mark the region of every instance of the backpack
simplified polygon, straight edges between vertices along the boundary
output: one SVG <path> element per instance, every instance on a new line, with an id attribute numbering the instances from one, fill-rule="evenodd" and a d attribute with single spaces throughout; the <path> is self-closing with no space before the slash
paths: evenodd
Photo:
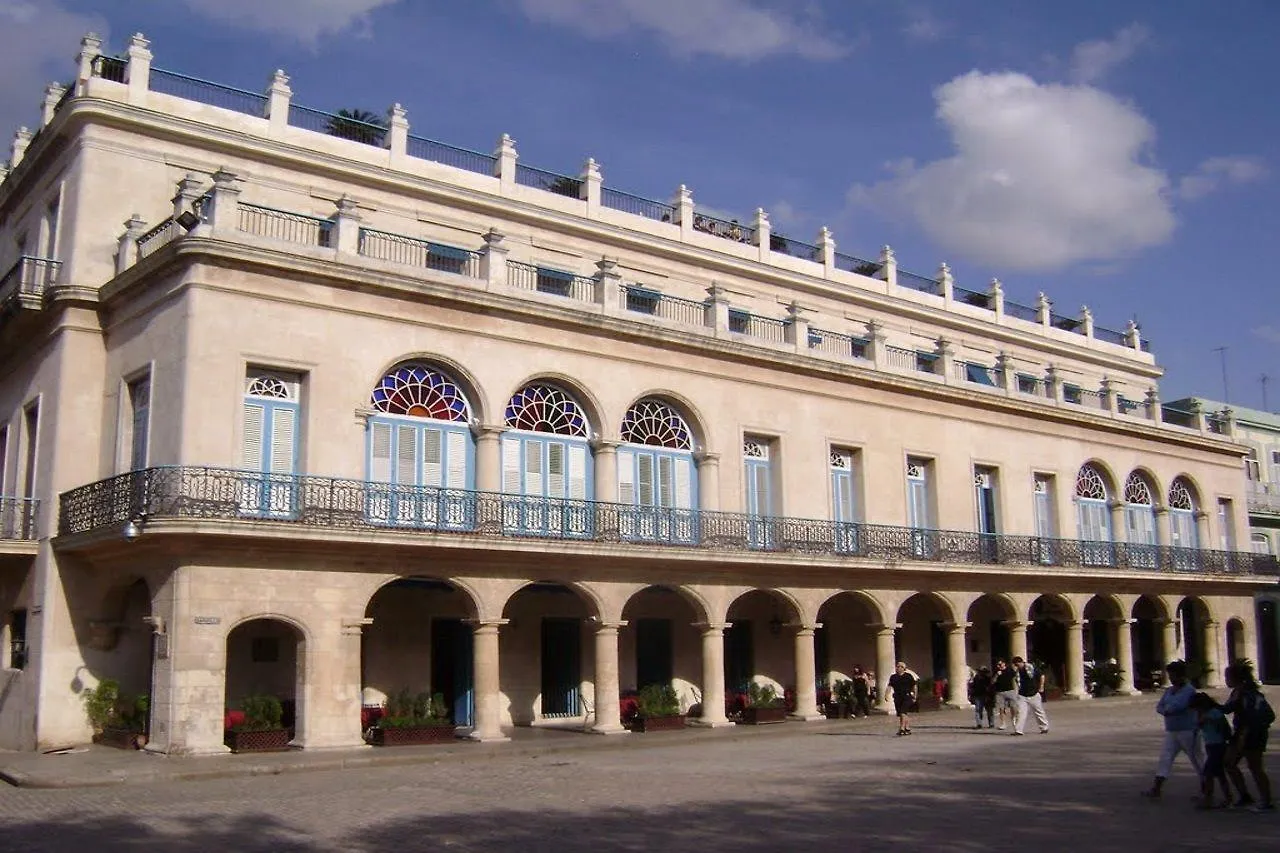
<path id="1" fill-rule="evenodd" d="M 1252 730 L 1267 730 L 1274 723 L 1276 718 L 1275 711 L 1261 692 L 1254 692 L 1250 701 L 1241 703 L 1241 709 L 1244 713 L 1244 724 Z"/>

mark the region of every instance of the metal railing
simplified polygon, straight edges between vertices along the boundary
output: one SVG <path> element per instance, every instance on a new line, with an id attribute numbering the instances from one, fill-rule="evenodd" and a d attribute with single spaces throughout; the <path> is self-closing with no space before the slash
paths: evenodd
<path id="1" fill-rule="evenodd" d="M 869 342 L 865 339 L 841 333 L 811 327 L 809 331 L 809 346 L 811 350 L 835 356 L 863 360 L 867 359 L 867 346 Z"/>
<path id="2" fill-rule="evenodd" d="M 94 57 L 91 66 L 92 76 L 121 83 L 125 83 L 127 66 L 127 60 L 123 58 L 100 55 Z"/>
<path id="3" fill-rule="evenodd" d="M 914 372 L 919 370 L 919 363 L 918 354 L 915 350 L 907 349 L 891 345 L 884 345 L 886 363 L 889 367 L 898 370 Z"/>
<path id="4" fill-rule="evenodd" d="M 548 171 L 517 163 L 515 177 L 516 184 L 543 190 L 555 194 L 575 199 L 580 199 L 582 183 L 580 179 Z"/>
<path id="5" fill-rule="evenodd" d="M 1129 346 L 1129 342 L 1128 337 L 1125 333 L 1095 325 L 1093 328 L 1093 335 L 1095 339 L 1121 346 Z"/>
<path id="6" fill-rule="evenodd" d="M 90 533 L 133 522 L 139 525 L 170 519 L 240 520 L 247 524 L 270 523 L 343 530 L 402 530 L 415 533 L 586 541 L 733 552 L 767 552 L 870 559 L 887 562 L 916 561 L 944 563 L 1127 569 L 1238 575 L 1275 575 L 1275 565 L 1247 553 L 899 527 L 849 522 L 656 507 L 422 487 L 303 475 L 282 475 L 212 467 L 166 467 L 134 471 L 64 492 L 60 497 L 60 536 Z"/>
<path id="7" fill-rule="evenodd" d="M 942 294 L 942 285 L 938 280 L 932 279 L 899 269 L 897 273 L 897 285 L 901 287 L 939 296 Z"/>
<path id="8" fill-rule="evenodd" d="M 1039 396 L 1047 396 L 1048 384 L 1043 378 L 1020 373 L 1015 376 L 1016 389 L 1021 393 Z"/>
<path id="9" fill-rule="evenodd" d="M 847 254 L 836 252 L 834 258 L 836 268 L 852 272 L 863 276 L 874 277 L 881 270 L 882 266 L 878 261 L 871 261 Z"/>
<path id="10" fill-rule="evenodd" d="M 62 263 L 53 259 L 24 255 L 15 262 L 0 280 L 0 306 L 6 305 L 11 298 L 18 295 L 41 296 L 48 287 L 58 283 Z"/>
<path id="11" fill-rule="evenodd" d="M 996 388 L 1002 387 L 1001 378 L 997 370 L 984 364 L 959 360 L 952 362 L 952 372 L 953 378 L 965 382 Z"/>
<path id="12" fill-rule="evenodd" d="M 479 264 L 480 256 L 478 252 L 432 243 L 428 241 L 362 227 L 359 232 L 358 253 L 363 256 L 411 266 L 452 273 L 474 278 L 479 277 Z"/>
<path id="13" fill-rule="evenodd" d="M 607 187 L 601 187 L 601 206 L 657 221 L 677 224 L 675 208 L 669 204 L 645 198 Z"/>
<path id="14" fill-rule="evenodd" d="M 1080 334 L 1084 334 L 1084 322 L 1080 319 L 1057 314 L 1050 312 L 1050 324 L 1052 327 Z"/>
<path id="15" fill-rule="evenodd" d="M 774 343 L 785 343 L 786 337 L 787 321 L 765 317 L 745 311 L 730 309 L 727 328 L 729 332 L 748 336 Z"/>
<path id="16" fill-rule="evenodd" d="M 331 247 L 332 221 L 306 215 L 283 211 L 272 208 L 239 202 L 239 231 L 298 244 L 327 248 Z"/>
<path id="17" fill-rule="evenodd" d="M 742 224 L 736 220 L 728 221 L 704 214 L 695 213 L 693 225 L 694 230 L 736 242 L 755 245 L 756 241 L 756 232 L 754 227 Z"/>
<path id="18" fill-rule="evenodd" d="M 1063 402 L 1075 405 L 1079 405 L 1084 408 L 1102 411 L 1107 411 L 1106 401 L 1102 394 L 1096 391 L 1075 386 L 1063 386 Z"/>
<path id="19" fill-rule="evenodd" d="M 619 294 L 623 309 L 631 312 L 644 314 L 687 325 L 706 326 L 706 307 L 704 303 L 664 294 L 635 285 L 621 284 Z"/>
<path id="20" fill-rule="evenodd" d="M 220 84 L 182 74 L 153 67 L 150 76 L 149 88 L 153 91 L 257 117 L 265 117 L 269 98 L 263 94 Z"/>
<path id="21" fill-rule="evenodd" d="M 1249 483 L 1249 492 L 1247 496 L 1248 512 L 1255 513 L 1280 514 L 1280 484 L 1265 484 L 1254 481 Z"/>
<path id="22" fill-rule="evenodd" d="M 383 125 L 346 115 L 330 113 L 294 104 L 290 104 L 288 124 L 292 126 L 377 147 L 383 147 L 388 129 Z"/>
<path id="23" fill-rule="evenodd" d="M 989 294 L 970 290 L 965 288 L 953 285 L 953 298 L 957 301 L 970 305 L 984 309 L 993 310 L 991 303 L 992 298 Z"/>
<path id="24" fill-rule="evenodd" d="M 552 270 L 519 262 L 507 261 L 507 278 L 508 284 L 515 287 L 554 295 L 585 302 L 595 302 L 595 283 L 594 279 L 556 270 Z"/>
<path id="25" fill-rule="evenodd" d="M 407 138 L 406 154 L 409 156 L 434 162 L 483 175 L 494 176 L 497 170 L 497 157 L 410 134 Z"/>
<path id="26" fill-rule="evenodd" d="M 16 540 L 31 541 L 36 539 L 36 522 L 40 502 L 34 499 L 10 497 L 0 497 L 0 540 Z"/>
<path id="27" fill-rule="evenodd" d="M 184 233 L 182 227 L 172 217 L 168 217 L 139 237 L 136 242 L 139 260 L 148 257 Z"/>
<path id="28" fill-rule="evenodd" d="M 1190 429 L 1197 429 L 1196 417 L 1194 413 L 1166 405 L 1161 405 L 1161 419 L 1163 423 Z"/>
<path id="29" fill-rule="evenodd" d="M 1003 311 L 1006 316 L 1012 317 L 1033 323 L 1039 323 L 1039 313 L 1038 309 L 1023 305 L 1019 303 L 1005 300 L 1003 304 Z"/>
<path id="30" fill-rule="evenodd" d="M 771 251 L 797 258 L 822 263 L 822 250 L 817 246 L 798 241 L 776 234 L 770 234 L 770 247 Z"/>

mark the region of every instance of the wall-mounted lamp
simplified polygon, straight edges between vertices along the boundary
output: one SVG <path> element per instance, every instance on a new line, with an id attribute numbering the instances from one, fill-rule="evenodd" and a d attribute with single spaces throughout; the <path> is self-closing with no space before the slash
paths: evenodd
<path id="1" fill-rule="evenodd" d="M 176 222 L 185 230 L 189 232 L 200 223 L 199 217 L 191 211 L 185 211 L 177 217 Z"/>

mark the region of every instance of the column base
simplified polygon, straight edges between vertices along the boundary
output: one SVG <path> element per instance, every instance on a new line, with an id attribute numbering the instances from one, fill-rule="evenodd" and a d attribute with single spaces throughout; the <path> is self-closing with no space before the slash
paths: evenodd
<path id="1" fill-rule="evenodd" d="M 625 728 L 620 724 L 606 724 L 594 726 L 587 730 L 588 734 L 603 735 L 611 735 L 630 734 L 630 731 Z"/>
<path id="2" fill-rule="evenodd" d="M 1134 688 L 1118 690 L 1118 695 L 1129 697 L 1135 697 L 1144 695 L 1144 691 Z"/>
<path id="3" fill-rule="evenodd" d="M 484 743 L 496 743 L 509 742 L 512 738 L 502 733 L 490 734 L 475 732 L 474 731 L 462 737 L 465 740 Z"/>
<path id="4" fill-rule="evenodd" d="M 1073 700 L 1077 701 L 1092 700 L 1094 697 L 1090 694 L 1084 691 L 1077 693 L 1064 693 L 1062 697 L 1063 700 Z"/>
<path id="5" fill-rule="evenodd" d="M 172 748 L 150 742 L 141 750 L 155 755 L 191 757 L 200 756 L 232 755 L 230 748 L 222 743 L 216 747 L 202 748 L 186 748 L 180 747 Z"/>
<path id="6" fill-rule="evenodd" d="M 724 728 L 733 726 L 736 724 L 728 719 L 718 720 L 706 720 L 702 718 L 688 719 L 686 725 L 691 727 L 712 728 Z"/>
<path id="7" fill-rule="evenodd" d="M 820 721 L 824 721 L 828 718 L 823 714 L 818 713 L 810 714 L 801 714 L 796 713 L 786 715 L 789 721 L 809 722 Z"/>

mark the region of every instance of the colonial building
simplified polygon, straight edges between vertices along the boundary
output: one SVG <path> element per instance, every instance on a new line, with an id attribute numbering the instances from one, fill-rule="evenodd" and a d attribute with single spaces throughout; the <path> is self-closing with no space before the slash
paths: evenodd
<path id="1" fill-rule="evenodd" d="M 0 585 L 6 655 L 0 679 L 0 747 L 28 749 L 84 740 L 89 732 L 77 693 L 107 676 L 150 698 L 150 750 L 203 753 L 223 750 L 224 711 L 252 693 L 286 700 L 299 747 L 360 745 L 362 708 L 403 689 L 443 692 L 462 735 L 500 740 L 512 725 L 566 725 L 617 733 L 621 693 L 670 682 L 703 725 L 723 725 L 734 693 L 755 682 L 788 691 L 794 718 L 815 718 L 819 689 L 860 663 L 884 682 L 898 657 L 960 704 L 968 669 L 1014 653 L 1040 660 L 1066 696 L 1086 697 L 1085 660 L 1117 657 L 1129 692 L 1163 661 L 1183 655 L 1203 663 L 1213 684 L 1228 656 L 1254 654 L 1254 593 L 1274 581 L 1235 540 L 1249 525 L 1231 421 L 1207 416 L 1188 426 L 1162 420 L 1156 361 L 1134 326 L 1123 331 L 1007 297 L 1000 283 L 969 291 L 943 266 L 931 277 L 905 272 L 887 246 L 873 259 L 843 253 L 825 228 L 809 244 L 773 232 L 765 212 L 730 221 L 700 212 L 688 187 L 660 202 L 608 187 L 595 160 L 571 177 L 526 166 L 506 135 L 489 155 L 416 136 L 398 105 L 378 124 L 298 106 L 281 71 L 261 95 L 159 69 L 140 35 L 116 58 L 85 37 L 73 88 L 49 87 L 39 132 L 18 131 L 1 191 L 0 444 L 5 495 Z"/>

